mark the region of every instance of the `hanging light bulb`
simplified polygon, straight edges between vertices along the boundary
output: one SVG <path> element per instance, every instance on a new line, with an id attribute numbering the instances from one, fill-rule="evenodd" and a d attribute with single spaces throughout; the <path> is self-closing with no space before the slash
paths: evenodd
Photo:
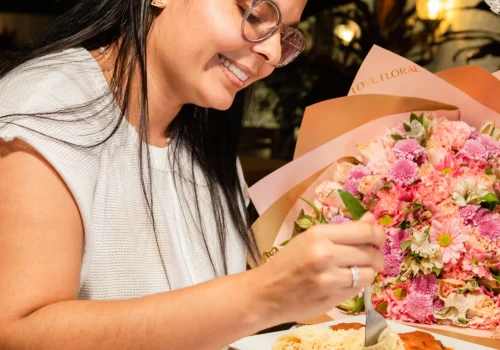
<path id="1" fill-rule="evenodd" d="M 497 14 L 500 14 L 500 0 L 485 0 L 485 1 L 490 7 L 493 12 Z"/>

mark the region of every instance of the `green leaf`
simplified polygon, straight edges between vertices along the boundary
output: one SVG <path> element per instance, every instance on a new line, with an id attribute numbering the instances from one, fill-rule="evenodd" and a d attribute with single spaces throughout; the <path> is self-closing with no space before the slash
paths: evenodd
<path id="1" fill-rule="evenodd" d="M 410 125 L 409 125 L 405 123 L 403 123 L 404 130 L 407 132 L 410 132 L 411 130 L 411 129 Z"/>
<path id="2" fill-rule="evenodd" d="M 287 240 L 283 242 L 278 246 L 280 246 L 284 247 L 285 246 L 292 240 L 290 239 L 288 240 Z"/>
<path id="3" fill-rule="evenodd" d="M 403 242 L 401 246 L 401 249 L 404 251 L 411 245 L 412 241 L 413 240 L 408 240 L 404 242 Z"/>
<path id="4" fill-rule="evenodd" d="M 367 211 L 363 206 L 361 202 L 353 195 L 347 191 L 339 190 L 339 194 L 345 206 L 351 215 L 354 219 L 359 220 Z"/>
<path id="5" fill-rule="evenodd" d="M 386 182 L 379 190 L 386 189 L 386 188 L 390 188 L 394 185 L 390 182 Z"/>
<path id="6" fill-rule="evenodd" d="M 391 137 L 396 141 L 402 140 L 405 138 L 402 135 L 398 134 L 391 134 Z"/>
<path id="7" fill-rule="evenodd" d="M 403 220 L 397 227 L 403 230 L 405 230 L 411 227 L 411 223 L 409 221 Z"/>
<path id="8" fill-rule="evenodd" d="M 411 203 L 413 204 L 412 209 L 406 209 L 405 208 L 404 213 L 413 213 L 419 210 L 423 207 L 422 204 L 416 203 Z"/>
<path id="9" fill-rule="evenodd" d="M 490 269 L 490 273 L 491 272 L 494 279 L 499 283 L 500 283 L 500 276 L 499 274 L 500 272 L 493 269 Z"/>
<path id="10" fill-rule="evenodd" d="M 316 216 L 316 218 L 319 218 L 320 217 L 320 213 L 317 207 L 312 203 L 303 198 L 300 198 L 309 205 L 313 210 Z"/>
<path id="11" fill-rule="evenodd" d="M 419 119 L 417 115 L 413 113 L 411 113 L 410 116 L 410 123 L 414 120 L 419 121 Z"/>
<path id="12" fill-rule="evenodd" d="M 434 270 L 435 273 L 438 278 L 441 272 L 441 269 L 435 267 Z"/>
<path id="13" fill-rule="evenodd" d="M 485 169 L 485 174 L 488 175 L 494 175 L 493 171 L 488 165 Z"/>
<path id="14" fill-rule="evenodd" d="M 488 194 L 482 197 L 481 200 L 481 201 L 488 202 L 499 202 L 499 201 L 495 194 L 491 193 L 488 193 Z"/>

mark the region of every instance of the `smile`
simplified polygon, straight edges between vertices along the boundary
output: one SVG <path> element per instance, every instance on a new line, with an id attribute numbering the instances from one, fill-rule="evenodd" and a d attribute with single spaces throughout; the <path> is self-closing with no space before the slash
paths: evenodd
<path id="1" fill-rule="evenodd" d="M 248 75 L 246 75 L 243 71 L 233 64 L 232 64 L 230 60 L 223 56 L 219 54 L 218 53 L 218 58 L 224 70 L 228 73 L 233 77 L 238 78 L 239 82 L 243 83 L 248 79 Z"/>

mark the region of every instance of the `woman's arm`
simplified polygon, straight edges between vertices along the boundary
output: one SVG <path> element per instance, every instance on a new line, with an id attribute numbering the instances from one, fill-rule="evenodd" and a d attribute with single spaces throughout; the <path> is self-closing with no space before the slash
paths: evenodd
<path id="1" fill-rule="evenodd" d="M 77 206 L 65 184 L 52 167 L 39 155 L 21 142 L 0 142 L 0 311 L 0 349 L 55 349 L 59 348 L 88 349 L 219 349 L 237 339 L 273 325 L 264 304 L 259 302 L 262 294 L 259 289 L 257 270 L 221 278 L 185 289 L 130 300 L 112 301 L 77 301 L 83 242 L 83 227 Z"/>

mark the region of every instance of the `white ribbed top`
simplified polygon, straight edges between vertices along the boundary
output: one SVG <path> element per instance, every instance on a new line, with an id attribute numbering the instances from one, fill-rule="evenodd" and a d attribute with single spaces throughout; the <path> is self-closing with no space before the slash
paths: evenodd
<path id="1" fill-rule="evenodd" d="M 190 160 L 187 152 L 182 151 L 179 169 L 172 170 L 167 159 L 168 149 L 149 146 L 152 164 L 152 188 L 154 196 L 154 213 L 157 235 L 156 240 L 141 187 L 138 148 L 138 136 L 134 128 L 125 120 L 119 126 L 115 135 L 105 143 L 94 148 L 76 148 L 61 141 L 90 145 L 100 140 L 112 130 L 120 113 L 110 96 L 82 111 L 43 117 L 40 113 L 60 110 L 89 101 L 108 91 L 108 86 L 96 61 L 88 51 L 80 48 L 69 50 L 34 61 L 25 67 L 16 70 L 0 81 L 0 115 L 35 113 L 39 116 L 0 118 L 0 138 L 7 140 L 18 138 L 30 144 L 47 159 L 63 178 L 77 202 L 84 224 L 85 238 L 79 295 L 79 299 L 127 299 L 190 286 L 222 275 L 222 260 L 212 211 L 210 207 L 211 196 L 201 171 L 196 168 L 193 176 L 190 171 Z M 230 228 L 226 243 L 228 273 L 243 272 L 246 265 L 246 251 L 234 228 Z M 185 197 L 179 196 L 173 180 L 181 175 L 189 180 L 184 182 Z M 198 203 L 202 211 L 202 231 L 196 221 L 194 189 L 199 195 Z M 215 272 L 211 260 L 217 268 Z"/>

